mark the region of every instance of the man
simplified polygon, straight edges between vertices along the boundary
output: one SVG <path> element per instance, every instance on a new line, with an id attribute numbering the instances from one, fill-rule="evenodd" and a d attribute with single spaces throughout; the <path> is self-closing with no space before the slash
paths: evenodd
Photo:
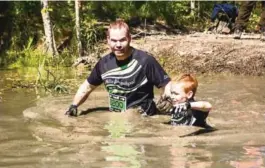
<path id="1" fill-rule="evenodd" d="M 253 9 L 256 4 L 257 1 L 243 1 L 239 11 L 239 13 L 238 17 L 236 21 L 234 34 L 234 38 L 236 39 L 240 39 L 243 31 L 246 27 L 250 16 Z M 265 40 L 265 1 L 261 1 L 262 5 L 262 14 L 261 12 L 260 20 L 256 28 L 256 31 L 261 33 L 261 40 Z"/>
<path id="2" fill-rule="evenodd" d="M 163 89 L 163 95 L 170 94 L 170 79 L 163 69 L 155 59 L 155 58 L 140 50 L 138 50 L 130 46 L 131 38 L 128 25 L 121 20 L 118 20 L 109 26 L 107 33 L 107 42 L 112 52 L 99 60 L 92 71 L 90 75 L 79 88 L 75 96 L 72 104 L 66 114 L 72 116 L 78 116 L 77 107 L 83 103 L 94 89 L 103 82 L 109 94 L 109 107 L 110 111 L 123 112 L 130 108 L 139 107 L 141 114 L 150 115 L 156 114 L 157 111 L 155 103 L 153 101 L 154 95 L 153 86 Z M 165 106 L 159 109 L 161 111 L 165 110 L 166 111 L 169 106 Z"/>

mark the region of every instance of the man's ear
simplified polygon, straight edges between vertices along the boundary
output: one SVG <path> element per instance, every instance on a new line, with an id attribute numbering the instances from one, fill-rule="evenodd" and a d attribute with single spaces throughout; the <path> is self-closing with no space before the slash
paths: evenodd
<path id="1" fill-rule="evenodd" d="M 110 44 L 110 38 L 111 37 L 107 36 L 107 43 Z"/>
<path id="2" fill-rule="evenodd" d="M 194 91 L 189 91 L 187 94 L 188 99 L 191 99 L 192 98 L 194 93 L 192 92 Z"/>
<path id="3" fill-rule="evenodd" d="M 128 41 L 130 44 L 131 40 L 131 34 L 129 34 L 127 38 L 128 38 Z"/>

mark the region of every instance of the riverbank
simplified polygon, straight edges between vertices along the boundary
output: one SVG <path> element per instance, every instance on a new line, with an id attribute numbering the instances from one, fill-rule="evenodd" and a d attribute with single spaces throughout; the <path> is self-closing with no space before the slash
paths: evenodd
<path id="1" fill-rule="evenodd" d="M 253 38 L 244 38 L 240 40 L 236 40 L 229 36 L 200 33 L 195 33 L 197 34 L 164 36 L 163 35 L 146 37 L 145 39 L 133 40 L 132 45 L 137 48 L 142 49 L 153 54 L 159 61 L 169 74 L 175 74 L 189 72 L 198 74 L 217 73 L 229 73 L 239 75 L 246 75 L 261 76 L 265 75 L 265 42 L 260 41 L 257 37 L 253 35 Z"/>

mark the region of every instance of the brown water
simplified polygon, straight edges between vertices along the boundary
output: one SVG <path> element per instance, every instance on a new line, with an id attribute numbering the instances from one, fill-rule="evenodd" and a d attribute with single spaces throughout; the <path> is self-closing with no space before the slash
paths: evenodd
<path id="1" fill-rule="evenodd" d="M 130 167 L 134 168 L 145 167 L 190 167 L 203 168 L 207 167 L 218 168 L 230 167 L 251 168 L 265 167 L 265 102 L 265 92 L 263 91 L 265 79 L 261 77 L 219 76 L 203 77 L 198 78 L 200 83 L 196 99 L 210 101 L 214 107 L 209 116 L 208 123 L 218 130 L 189 137 L 190 134 L 200 132 L 200 128 L 190 127 L 173 127 L 162 123 L 170 119 L 166 116 L 156 116 L 144 118 L 136 114 L 132 110 L 127 113 L 111 113 L 107 111 L 107 96 L 106 92 L 99 90 L 92 94 L 88 101 L 79 108 L 87 114 L 74 118 L 68 117 L 63 114 L 71 102 L 73 96 L 46 97 L 36 101 L 36 96 L 34 90 L 24 89 L 20 90 L 5 89 L 5 86 L 9 85 L 6 79 L 10 72 L 1 72 L 0 96 L 3 100 L 0 104 L 0 167 L 109 167 Z"/>

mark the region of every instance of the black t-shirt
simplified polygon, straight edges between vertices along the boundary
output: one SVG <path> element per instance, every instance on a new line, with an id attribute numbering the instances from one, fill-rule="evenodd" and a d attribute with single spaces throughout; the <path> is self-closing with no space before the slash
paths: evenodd
<path id="1" fill-rule="evenodd" d="M 189 112 L 185 111 L 178 112 L 176 108 L 173 108 L 171 112 L 172 115 L 171 120 L 171 125 L 181 125 L 194 126 L 205 127 L 207 126 L 206 119 L 209 113 L 210 112 L 205 112 L 198 110 L 188 109 L 190 110 Z M 188 102 L 195 102 L 195 100 L 193 99 Z M 187 115 L 188 114 L 190 115 Z"/>
<path id="2" fill-rule="evenodd" d="M 154 112 L 154 107 L 149 107 L 154 105 L 153 100 L 154 96 L 153 89 L 153 85 L 159 88 L 164 86 L 171 80 L 166 73 L 154 57 L 150 56 L 146 52 L 139 50 L 133 48 L 132 54 L 125 60 L 118 61 L 113 53 L 107 55 L 100 59 L 92 71 L 90 75 L 86 80 L 91 84 L 97 86 L 103 83 L 110 95 L 114 96 L 121 96 L 122 100 L 126 99 L 126 109 L 133 107 L 140 106 L 148 115 L 152 115 Z"/>

